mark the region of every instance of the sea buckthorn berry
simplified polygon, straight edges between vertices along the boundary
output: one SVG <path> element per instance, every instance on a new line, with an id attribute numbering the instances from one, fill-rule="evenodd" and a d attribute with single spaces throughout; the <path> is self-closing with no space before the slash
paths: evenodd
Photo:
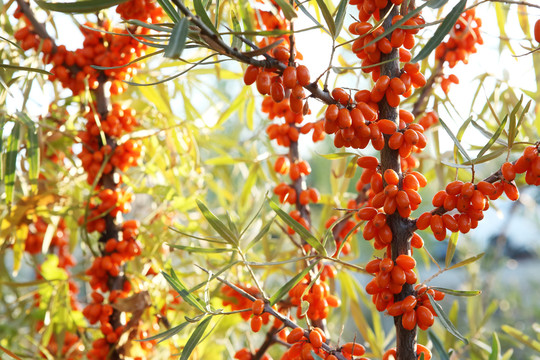
<path id="1" fill-rule="evenodd" d="M 401 308 L 402 312 L 406 312 L 411 311 L 416 307 L 417 303 L 417 298 L 413 295 L 409 295 L 400 303 L 402 303 Z"/>
<path id="2" fill-rule="evenodd" d="M 434 324 L 434 317 L 431 311 L 426 307 L 421 305 L 416 308 L 416 314 L 417 320 L 419 327 L 423 330 L 425 330 Z"/>
<path id="3" fill-rule="evenodd" d="M 379 129 L 381 133 L 386 134 L 391 134 L 395 133 L 397 129 L 397 125 L 393 121 L 386 119 L 382 119 L 377 122 L 377 124 Z"/>
<path id="4" fill-rule="evenodd" d="M 413 330 L 415 327 L 417 323 L 416 315 L 416 311 L 412 310 L 405 312 L 402 316 L 402 326 L 407 330 Z"/>
<path id="5" fill-rule="evenodd" d="M 474 184 L 469 182 L 462 185 L 461 195 L 466 198 L 471 198 L 473 195 L 475 188 Z"/>
<path id="6" fill-rule="evenodd" d="M 321 335 L 318 331 L 312 330 L 309 335 L 309 340 L 311 344 L 314 348 L 320 348 L 322 345 L 323 341 Z"/>
<path id="7" fill-rule="evenodd" d="M 339 109 L 337 123 L 340 128 L 346 128 L 350 127 L 352 123 L 352 119 L 349 110 L 345 108 Z"/>
<path id="8" fill-rule="evenodd" d="M 506 183 L 505 181 L 504 186 L 504 192 L 508 198 L 509 199 L 513 201 L 516 201 L 519 197 L 519 191 L 515 185 L 511 183 Z"/>
<path id="9" fill-rule="evenodd" d="M 249 65 L 246 70 L 246 71 L 244 75 L 244 82 L 246 85 L 250 85 L 254 83 L 257 79 L 259 72 L 259 68 L 253 65 Z"/>
<path id="10" fill-rule="evenodd" d="M 380 270 L 382 273 L 386 273 L 390 272 L 393 268 L 394 267 L 394 263 L 392 259 L 390 258 L 385 258 L 384 260 L 383 258 L 379 265 L 380 269 Z"/>
<path id="11" fill-rule="evenodd" d="M 446 186 L 446 192 L 450 195 L 456 195 L 460 194 L 464 184 L 463 182 L 458 180 L 459 181 L 454 181 L 450 183 Z"/>
<path id="12" fill-rule="evenodd" d="M 407 270 L 412 269 L 416 266 L 416 262 L 414 258 L 412 256 L 404 254 L 400 254 L 396 259 L 396 262 L 402 269 Z"/>
<path id="13" fill-rule="evenodd" d="M 513 164 L 509 162 L 505 162 L 501 167 L 501 171 L 504 178 L 508 181 L 513 181 L 515 178 L 516 174 Z"/>
<path id="14" fill-rule="evenodd" d="M 368 221 L 371 220 L 376 216 L 378 212 L 376 208 L 372 207 L 368 207 L 358 210 L 357 215 L 359 219 Z"/>
<path id="15" fill-rule="evenodd" d="M 406 276 L 404 270 L 399 266 L 394 266 L 391 272 L 391 276 L 393 284 L 401 285 L 405 284 L 406 280 Z"/>
<path id="16" fill-rule="evenodd" d="M 273 82 L 270 88 L 270 94 L 274 102 L 279 103 L 285 98 L 285 90 L 282 84 L 278 82 Z"/>
<path id="17" fill-rule="evenodd" d="M 301 340 L 304 335 L 304 330 L 301 328 L 295 328 L 288 334 L 287 339 L 287 343 L 292 344 L 296 343 Z"/>
<path id="18" fill-rule="evenodd" d="M 374 259 L 367 263 L 365 269 L 368 273 L 374 274 L 379 272 L 380 270 L 380 264 L 382 260 L 380 259 Z"/>
<path id="19" fill-rule="evenodd" d="M 430 225 L 432 214 L 429 212 L 425 212 L 417 219 L 416 224 L 417 228 L 420 230 L 425 230 Z"/>
<path id="20" fill-rule="evenodd" d="M 288 49 L 282 46 L 278 46 L 273 50 L 273 54 L 276 59 L 282 62 L 284 62 L 288 61 L 290 57 L 290 53 Z"/>
<path id="21" fill-rule="evenodd" d="M 263 321 L 261 316 L 254 316 L 251 320 L 251 328 L 253 332 L 257 332 L 261 329 Z"/>
<path id="22" fill-rule="evenodd" d="M 332 97 L 337 101 L 343 105 L 347 105 L 348 101 L 349 103 L 350 97 L 349 95 L 346 91 L 341 88 L 336 88 L 332 90 Z"/>
<path id="23" fill-rule="evenodd" d="M 329 121 L 336 121 L 338 118 L 339 113 L 339 109 L 337 105 L 333 104 L 332 104 L 328 106 L 325 113 L 325 119 Z"/>
<path id="24" fill-rule="evenodd" d="M 269 72 L 263 71 L 257 75 L 256 82 L 257 89 L 261 94 L 266 95 L 264 94 L 269 94 L 271 85 L 271 76 Z"/>
<path id="25" fill-rule="evenodd" d="M 397 353 L 395 348 L 392 348 L 388 350 L 383 354 L 383 356 L 382 360 L 393 360 L 397 359 Z"/>
<path id="26" fill-rule="evenodd" d="M 430 350 L 426 347 L 424 345 L 418 344 L 417 343 L 416 348 L 417 355 L 419 358 L 421 354 L 424 354 L 424 360 L 431 360 L 432 356 L 432 354 Z"/>
<path id="27" fill-rule="evenodd" d="M 417 177 L 412 174 L 408 174 L 404 177 L 403 184 L 403 188 L 406 189 L 410 189 L 416 191 L 418 191 L 420 187 L 420 184 L 417 178 Z"/>
<path id="28" fill-rule="evenodd" d="M 252 309 L 253 315 L 257 316 L 261 315 L 264 311 L 265 302 L 261 299 L 258 299 L 254 301 L 252 305 Z"/>
<path id="29" fill-rule="evenodd" d="M 396 171 L 395 171 L 392 169 L 386 169 L 384 173 L 384 180 L 385 180 L 387 184 L 394 185 L 398 185 L 399 183 L 399 176 Z"/>
<path id="30" fill-rule="evenodd" d="M 363 168 L 376 169 L 379 164 L 379 162 L 377 158 L 372 156 L 363 156 L 357 159 L 357 165 Z"/>
<path id="31" fill-rule="evenodd" d="M 395 150 L 399 149 L 402 145 L 404 140 L 403 134 L 400 132 L 394 132 L 391 136 L 388 142 L 388 145 L 391 149 Z"/>
<path id="32" fill-rule="evenodd" d="M 296 85 L 297 81 L 297 72 L 296 68 L 292 66 L 288 66 L 283 72 L 283 84 L 286 88 L 291 89 Z"/>
<path id="33" fill-rule="evenodd" d="M 411 246 L 418 249 L 422 248 L 424 244 L 424 242 L 421 236 L 416 233 L 413 233 L 413 235 L 411 239 Z"/>
<path id="34" fill-rule="evenodd" d="M 313 345 L 307 342 L 306 342 L 302 344 L 301 357 L 301 359 L 310 360 L 314 360 L 314 358 L 312 354 L 311 354 L 314 349 Z"/>
<path id="35" fill-rule="evenodd" d="M 445 190 L 441 190 L 435 194 L 432 200 L 432 205 L 436 207 L 440 207 L 443 206 L 444 202 L 444 201 L 448 195 L 448 194 Z"/>
<path id="36" fill-rule="evenodd" d="M 490 197 L 496 194 L 497 191 L 495 186 L 491 183 L 484 181 L 480 181 L 476 186 L 479 191 L 486 196 Z"/>
<path id="37" fill-rule="evenodd" d="M 356 356 L 361 356 L 365 353 L 365 349 L 363 345 L 357 343 L 351 342 L 350 342 L 343 345 L 342 350 L 345 354 Z"/>
<path id="38" fill-rule="evenodd" d="M 540 42 L 540 20 L 538 20 L 535 22 L 534 31 L 534 39 L 537 41 L 535 42 Z"/>
<path id="39" fill-rule="evenodd" d="M 309 70 L 306 66 L 302 65 L 299 65 L 296 69 L 296 74 L 298 83 L 302 86 L 307 86 L 310 82 L 310 75 Z"/>

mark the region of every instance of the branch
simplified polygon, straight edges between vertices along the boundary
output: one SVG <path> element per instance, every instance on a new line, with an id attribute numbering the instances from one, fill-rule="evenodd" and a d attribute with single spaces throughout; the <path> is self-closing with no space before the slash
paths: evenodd
<path id="1" fill-rule="evenodd" d="M 286 316 L 273 309 L 269 303 L 265 303 L 264 311 L 277 318 L 287 327 L 292 329 L 302 328 Z M 215 276 L 215 279 L 237 291 L 241 295 L 246 298 L 254 302 L 257 298 L 256 298 L 242 289 L 226 280 L 218 276 Z M 323 350 L 336 356 L 340 360 L 346 360 L 346 357 L 338 350 L 325 343 L 323 343 L 321 347 Z M 304 336 L 309 339 L 309 331 L 304 329 Z M 209 271 L 197 265 L 196 266 L 210 275 Z"/>
<path id="2" fill-rule="evenodd" d="M 247 56 L 235 48 L 232 48 L 227 44 L 200 20 L 200 18 L 192 13 L 180 0 L 172 0 L 172 1 L 186 17 L 190 21 L 200 29 L 201 34 L 208 44 L 212 49 L 230 57 L 243 63 L 265 68 L 270 69 L 275 69 L 282 72 L 287 66 L 276 59 L 268 56 L 265 60 L 258 60 L 251 57 Z M 328 105 L 337 103 L 330 95 L 327 91 L 324 91 L 318 87 L 317 82 L 306 85 L 304 88 L 310 92 L 312 97 L 317 99 Z M 244 42 L 254 48 L 258 48 L 257 47 L 249 43 L 247 39 L 243 39 L 240 37 Z"/>

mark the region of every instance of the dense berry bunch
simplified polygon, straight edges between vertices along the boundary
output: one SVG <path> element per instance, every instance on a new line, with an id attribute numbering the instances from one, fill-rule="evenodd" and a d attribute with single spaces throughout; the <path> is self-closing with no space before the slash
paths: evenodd
<path id="1" fill-rule="evenodd" d="M 145 22 L 156 23 L 161 22 L 164 15 L 162 8 L 158 6 L 154 0 L 130 0 L 117 5 L 116 12 L 124 19 L 129 20 L 133 19 L 138 20 Z"/>
<path id="2" fill-rule="evenodd" d="M 339 298 L 330 293 L 330 289 L 327 283 L 323 281 L 315 281 L 308 290 L 310 283 L 310 277 L 307 276 L 288 292 L 293 306 L 298 306 L 297 311 L 297 317 L 300 318 L 307 316 L 310 320 L 315 321 L 327 318 L 329 311 L 329 307 L 337 307 L 341 304 Z M 306 301 L 310 304 L 306 314 L 303 314 L 300 306 L 302 301 Z"/>

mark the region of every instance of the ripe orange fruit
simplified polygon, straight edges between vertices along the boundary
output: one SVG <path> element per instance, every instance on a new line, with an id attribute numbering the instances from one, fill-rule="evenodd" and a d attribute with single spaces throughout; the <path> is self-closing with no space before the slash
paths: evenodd
<path id="1" fill-rule="evenodd" d="M 540 43 L 540 19 L 535 22 L 534 31 L 534 37 L 536 41 Z"/>

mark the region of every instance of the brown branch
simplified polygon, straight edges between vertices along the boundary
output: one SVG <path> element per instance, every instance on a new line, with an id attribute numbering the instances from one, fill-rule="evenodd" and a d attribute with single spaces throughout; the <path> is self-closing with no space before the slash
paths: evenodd
<path id="1" fill-rule="evenodd" d="M 217 35 L 201 21 L 199 17 L 195 15 L 179 0 L 172 0 L 172 1 L 186 17 L 191 22 L 200 29 L 201 34 L 206 41 L 208 46 L 214 50 L 233 59 L 243 63 L 265 68 L 270 69 L 275 69 L 282 72 L 288 66 L 271 57 L 266 57 L 266 60 L 258 60 L 248 56 L 236 49 L 232 48 L 227 44 Z M 315 98 L 326 104 L 335 104 L 336 102 L 327 91 L 324 91 L 318 87 L 317 83 L 313 82 L 303 87 L 311 93 L 311 97 Z M 252 47 L 257 48 L 254 44 Z M 245 38 L 243 41 L 247 43 Z"/>
<path id="2" fill-rule="evenodd" d="M 413 116 L 416 117 L 420 114 L 424 112 L 427 106 L 428 99 L 431 97 L 435 88 L 435 83 L 438 77 L 442 76 L 442 71 L 444 63 L 444 57 L 442 61 L 438 61 L 437 65 L 434 70 L 423 89 L 417 100 L 414 104 L 412 112 Z"/>
<path id="3" fill-rule="evenodd" d="M 387 223 L 391 229 L 393 235 L 391 245 L 392 259 L 395 261 L 397 257 L 402 254 L 409 254 L 411 246 L 410 241 L 413 233 L 411 230 L 411 220 L 407 218 L 402 218 L 397 212 L 387 216 Z M 403 327 L 401 320 L 402 316 L 396 316 L 394 320 L 396 332 L 396 338 L 397 360 L 407 360 L 416 359 L 416 327 L 412 330 L 408 330 Z M 388 169 L 394 170 L 397 174 L 401 174 L 401 168 L 399 152 L 390 148 L 388 145 L 389 135 L 385 135 L 385 145 L 381 152 L 381 172 L 383 173 Z M 390 78 L 399 77 L 400 73 L 398 55 L 398 49 L 394 47 L 389 54 L 381 54 L 381 76 L 386 75 Z M 398 108 L 391 107 L 387 102 L 385 97 L 379 102 L 380 118 L 388 119 L 399 125 L 398 112 Z M 389 28 L 392 24 L 392 19 L 399 14 L 399 9 L 390 2 L 386 8 L 382 10 L 381 17 L 384 17 L 383 28 Z M 414 293 L 413 285 L 407 283 L 403 285 L 402 291 L 394 296 L 395 302 L 400 301 Z M 396 59 L 395 61 L 384 62 L 391 59 Z"/>

